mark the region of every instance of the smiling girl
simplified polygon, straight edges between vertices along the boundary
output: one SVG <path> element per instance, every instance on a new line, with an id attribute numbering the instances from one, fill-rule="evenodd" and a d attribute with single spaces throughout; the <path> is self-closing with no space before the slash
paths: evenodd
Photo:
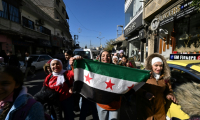
<path id="1" fill-rule="evenodd" d="M 150 55 L 146 60 L 145 67 L 145 69 L 152 71 L 152 77 L 146 81 L 146 84 L 136 92 L 137 94 L 137 111 L 138 119 L 141 120 L 165 120 L 166 118 L 166 113 L 165 109 L 166 99 L 167 99 L 174 102 L 175 103 L 177 103 L 176 99 L 173 93 L 169 79 L 170 79 L 170 70 L 168 65 L 165 59 L 162 55 L 154 53 L 155 54 Z"/>
<path id="2" fill-rule="evenodd" d="M 72 85 L 73 87 L 74 76 L 73 72 L 70 70 L 63 70 L 63 65 L 61 61 L 57 59 L 53 59 L 50 63 L 50 68 L 51 66 L 52 73 L 50 74 L 45 78 L 44 85 L 54 90 L 59 93 L 59 97 L 60 105 L 62 106 L 62 110 L 64 113 L 64 118 L 67 120 L 72 120 L 74 119 L 73 106 Z M 53 120 L 56 119 L 56 115 L 54 114 L 52 114 L 52 118 Z"/>
<path id="3" fill-rule="evenodd" d="M 0 68 L 0 120 L 13 120 L 14 118 L 20 120 L 20 118 L 16 118 L 16 114 L 20 111 L 20 109 L 27 106 L 29 99 L 33 99 L 32 96 L 27 93 L 27 91 L 26 87 L 23 87 L 23 74 L 20 69 L 10 66 L 5 66 Z M 44 115 L 43 106 L 38 102 L 37 102 L 33 104 L 27 112 L 27 115 L 25 116 L 25 120 L 44 120 Z"/>

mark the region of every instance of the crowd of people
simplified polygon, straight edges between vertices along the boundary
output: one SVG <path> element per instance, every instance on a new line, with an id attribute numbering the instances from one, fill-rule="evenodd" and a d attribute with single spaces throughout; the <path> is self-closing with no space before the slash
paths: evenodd
<path id="1" fill-rule="evenodd" d="M 0 67 L 0 120 L 9 120 L 13 119 L 20 120 L 43 120 L 47 119 L 58 120 L 74 120 L 74 114 L 73 112 L 75 104 L 74 105 L 75 94 L 73 94 L 73 87 L 74 77 L 73 66 L 74 60 L 84 59 L 80 56 L 73 56 L 73 51 L 66 51 L 64 55 L 67 61 L 65 65 L 58 59 L 52 59 L 47 62 L 43 67 L 46 74 L 46 77 L 44 81 L 43 86 L 39 92 L 33 96 L 27 93 L 27 89 L 23 85 L 24 80 L 24 76 L 17 66 L 8 65 Z M 146 58 L 145 69 L 152 71 L 151 72 L 151 77 L 147 80 L 145 85 L 136 92 L 136 99 L 137 117 L 132 119 L 145 120 L 165 120 L 166 114 L 165 104 L 167 100 L 172 102 L 177 103 L 177 101 L 173 93 L 170 83 L 170 71 L 169 67 L 166 62 L 165 58 L 161 55 L 154 53 Z M 88 108 L 90 107 L 92 110 L 92 115 L 94 120 L 120 120 L 120 111 L 122 99 L 120 97 L 108 104 L 103 104 L 92 102 L 81 96 L 79 104 L 80 108 L 80 120 L 85 120 L 87 115 Z M 99 62 L 113 64 L 133 68 L 132 64 L 123 53 L 123 49 L 118 53 L 112 54 L 107 51 L 101 51 L 100 55 L 95 60 Z M 50 111 L 48 115 L 44 111 L 44 106 L 49 106 Z M 27 63 L 27 67 L 31 67 L 29 63 Z M 21 116 L 21 112 L 24 112 Z M 0 57 L 0 61 L 2 60 Z"/>

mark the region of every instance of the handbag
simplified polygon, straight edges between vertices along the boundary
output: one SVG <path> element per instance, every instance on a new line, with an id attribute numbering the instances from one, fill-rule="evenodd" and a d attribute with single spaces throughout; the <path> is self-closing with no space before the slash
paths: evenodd
<path id="1" fill-rule="evenodd" d="M 42 104 L 47 103 L 54 103 L 54 102 L 59 100 L 59 93 L 53 89 L 50 88 L 45 85 L 44 85 L 39 92 L 34 95 L 34 99 L 42 103 Z M 49 80 L 54 76 L 52 75 L 51 75 L 48 80 L 47 83 L 49 83 Z"/>

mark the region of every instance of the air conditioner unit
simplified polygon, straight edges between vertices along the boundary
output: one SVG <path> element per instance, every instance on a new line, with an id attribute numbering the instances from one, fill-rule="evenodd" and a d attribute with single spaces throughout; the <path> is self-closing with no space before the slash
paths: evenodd
<path id="1" fill-rule="evenodd" d="M 40 20 L 35 20 L 35 24 L 36 26 L 40 26 L 39 21 Z"/>
<path id="2" fill-rule="evenodd" d="M 44 21 L 41 19 L 39 19 L 39 23 L 40 25 L 44 25 Z"/>

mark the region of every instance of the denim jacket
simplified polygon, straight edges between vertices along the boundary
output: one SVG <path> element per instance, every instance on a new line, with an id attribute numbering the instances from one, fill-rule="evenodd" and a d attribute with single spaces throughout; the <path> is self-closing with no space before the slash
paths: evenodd
<path id="1" fill-rule="evenodd" d="M 16 111 L 26 104 L 28 99 L 31 98 L 32 98 L 32 96 L 28 94 L 27 93 L 27 88 L 25 87 L 23 87 L 21 91 L 20 92 L 20 93 L 14 102 L 13 105 L 7 115 L 5 119 L 6 120 L 12 120 L 14 116 L 13 115 Z M 43 106 L 38 102 L 36 102 L 31 108 L 28 113 L 25 120 L 45 120 Z"/>

